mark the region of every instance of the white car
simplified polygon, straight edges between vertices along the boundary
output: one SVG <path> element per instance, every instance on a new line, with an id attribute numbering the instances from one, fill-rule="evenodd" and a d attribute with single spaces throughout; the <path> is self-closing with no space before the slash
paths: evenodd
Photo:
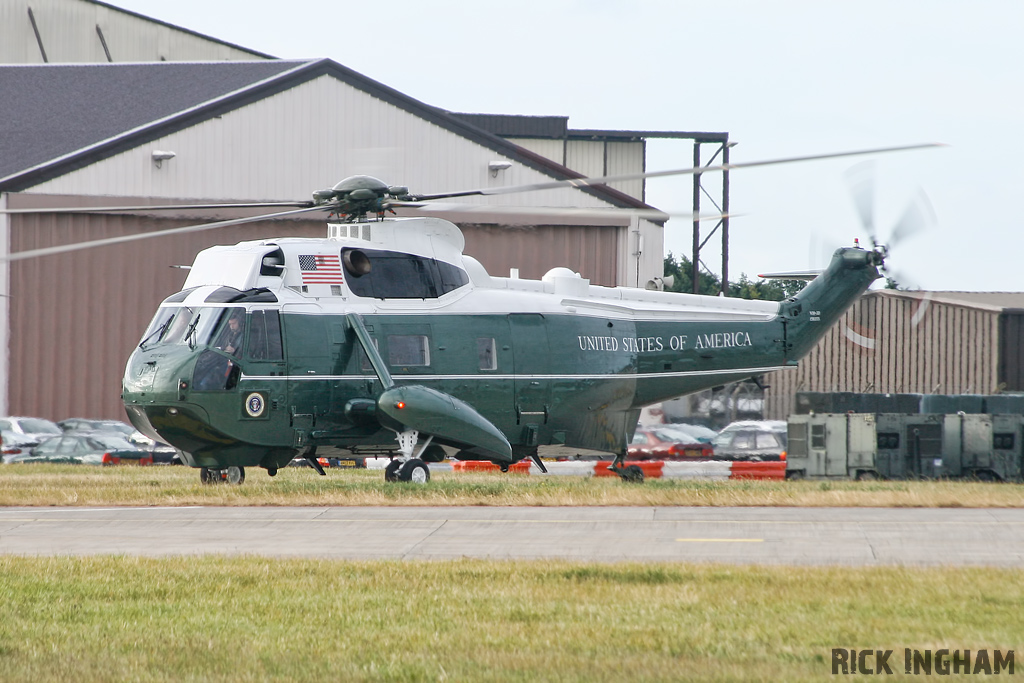
<path id="1" fill-rule="evenodd" d="M 41 443 L 55 436 L 60 436 L 63 432 L 57 424 L 47 419 L 31 417 L 1 417 L 0 422 L 0 431 L 9 432 L 13 434 L 31 439 Z"/>

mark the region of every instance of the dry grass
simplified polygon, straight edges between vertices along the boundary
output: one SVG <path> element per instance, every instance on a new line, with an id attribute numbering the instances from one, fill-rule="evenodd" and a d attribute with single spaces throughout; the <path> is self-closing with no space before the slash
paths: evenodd
<path id="1" fill-rule="evenodd" d="M 1024 485 L 948 481 L 840 482 L 802 481 L 705 481 L 652 479 L 641 485 L 626 484 L 614 478 L 547 477 L 493 473 L 435 473 L 429 485 L 385 484 L 381 471 L 333 469 L 323 478 L 307 468 L 286 468 L 272 479 L 260 470 L 252 470 L 244 486 L 201 485 L 196 470 L 179 467 L 129 467 L 91 468 L 63 465 L 9 465 L 0 467 L 0 506 L 116 506 L 120 505 L 301 506 L 664 506 L 798 506 L 883 507 L 1024 507 Z"/>
<path id="2" fill-rule="evenodd" d="M 0 681 L 275 681 L 522 681 L 829 680 L 831 647 L 887 649 L 1022 649 L 1019 615 L 1024 608 L 1024 571 L 971 569 L 725 567 L 716 565 L 607 565 L 560 562 L 345 562 L 212 557 L 166 559 L 0 557 Z M 891 663 L 900 675 L 902 658 L 898 654 Z"/>

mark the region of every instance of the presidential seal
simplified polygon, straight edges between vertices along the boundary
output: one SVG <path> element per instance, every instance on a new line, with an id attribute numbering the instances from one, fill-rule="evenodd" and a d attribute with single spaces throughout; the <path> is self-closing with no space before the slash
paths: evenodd
<path id="1" fill-rule="evenodd" d="M 248 395 L 245 402 L 245 407 L 247 414 L 251 417 L 260 417 L 263 413 L 265 409 L 265 401 L 261 394 L 255 392 Z"/>

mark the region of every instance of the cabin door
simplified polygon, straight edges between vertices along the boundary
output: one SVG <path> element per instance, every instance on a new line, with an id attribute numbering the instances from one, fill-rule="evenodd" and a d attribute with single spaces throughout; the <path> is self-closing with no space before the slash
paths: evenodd
<path id="1" fill-rule="evenodd" d="M 550 409 L 551 389 L 551 369 L 546 320 L 542 314 L 509 314 L 514 364 L 514 406 L 518 425 L 541 425 L 546 423 Z M 536 435 L 539 427 L 534 426 L 524 438 L 527 445 Z"/>

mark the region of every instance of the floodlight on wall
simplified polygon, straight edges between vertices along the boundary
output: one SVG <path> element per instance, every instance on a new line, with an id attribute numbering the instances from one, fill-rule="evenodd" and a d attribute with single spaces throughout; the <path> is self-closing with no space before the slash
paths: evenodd
<path id="1" fill-rule="evenodd" d="M 154 150 L 151 155 L 156 168 L 161 168 L 163 161 L 171 159 L 175 157 L 176 153 L 172 151 L 168 151 Z"/>
<path id="2" fill-rule="evenodd" d="M 511 167 L 511 162 L 503 160 L 497 160 L 489 162 L 488 167 L 492 177 L 497 177 L 499 171 L 505 170 Z"/>

